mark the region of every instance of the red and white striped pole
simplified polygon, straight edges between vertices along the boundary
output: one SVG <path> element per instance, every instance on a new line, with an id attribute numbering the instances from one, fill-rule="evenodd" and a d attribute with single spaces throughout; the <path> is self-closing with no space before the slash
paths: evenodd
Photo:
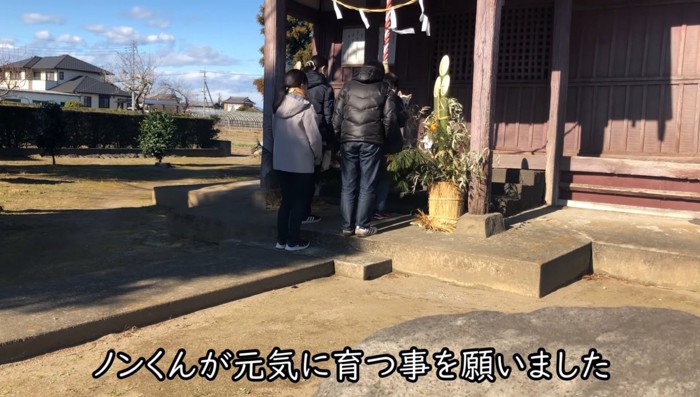
<path id="1" fill-rule="evenodd" d="M 383 59 L 383 63 L 386 74 L 389 72 L 389 50 L 390 42 L 391 14 L 392 0 L 386 0 L 385 24 L 384 37 Z"/>

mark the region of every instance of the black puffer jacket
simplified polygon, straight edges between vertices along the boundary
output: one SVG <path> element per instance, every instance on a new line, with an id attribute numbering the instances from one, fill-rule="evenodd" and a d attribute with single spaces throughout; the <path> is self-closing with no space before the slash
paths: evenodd
<path id="1" fill-rule="evenodd" d="M 313 106 L 316 114 L 316 121 L 325 146 L 331 147 L 335 145 L 335 136 L 332 127 L 332 118 L 335 105 L 333 88 L 328 83 L 325 76 L 317 71 L 313 70 L 306 73 L 308 80 L 307 94 L 309 100 Z"/>
<path id="2" fill-rule="evenodd" d="M 355 78 L 344 85 L 338 97 L 332 122 L 335 133 L 341 144 L 347 142 L 364 142 L 383 145 L 386 132 L 392 130 L 397 121 L 397 116 L 394 101 L 387 100 L 388 92 L 387 85 L 383 83 L 384 71 L 378 67 L 371 65 L 364 65 Z"/>

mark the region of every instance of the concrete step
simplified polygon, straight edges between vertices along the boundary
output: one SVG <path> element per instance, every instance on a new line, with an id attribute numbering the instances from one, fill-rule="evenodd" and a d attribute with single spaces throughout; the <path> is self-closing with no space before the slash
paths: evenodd
<path id="1" fill-rule="evenodd" d="M 471 239 L 450 234 L 429 233 L 418 227 L 409 225 L 412 216 L 400 216 L 376 223 L 382 233 L 368 238 L 344 238 L 339 234 L 341 223 L 338 206 L 328 206 L 316 212 L 324 218 L 320 223 L 302 226 L 306 237 L 316 246 L 342 253 L 357 252 L 391 258 L 391 267 L 395 271 L 424 275 L 464 285 L 481 286 L 514 292 L 530 296 L 541 297 L 590 273 L 591 265 L 591 241 L 572 233 L 560 233 L 555 230 L 511 230 L 487 239 Z M 231 238 L 246 241 L 258 241 L 271 245 L 275 243 L 276 212 L 246 206 L 247 199 L 243 197 L 237 202 L 229 200 L 226 206 L 208 206 L 175 211 L 168 216 L 168 228 L 173 235 L 217 243 Z M 362 278 L 373 277 L 373 270 L 353 270 L 350 266 L 348 273 L 361 274 Z"/>
<path id="2" fill-rule="evenodd" d="M 575 233 L 592 242 L 592 266 L 594 272 L 647 285 L 700 292 L 700 223 L 695 223 L 690 219 L 607 211 L 601 211 L 572 208 L 557 210 L 544 208 L 507 219 L 507 223 L 514 227 L 539 229 L 547 227 L 565 234 Z"/>
<path id="3" fill-rule="evenodd" d="M 228 183 L 199 184 L 187 185 L 159 186 L 153 189 L 153 203 L 158 206 L 173 209 L 179 209 L 201 207 L 216 205 L 224 205 L 231 202 L 236 202 L 240 204 L 245 204 L 254 208 L 264 210 L 266 205 L 265 196 L 259 189 L 259 181 L 253 180 Z"/>

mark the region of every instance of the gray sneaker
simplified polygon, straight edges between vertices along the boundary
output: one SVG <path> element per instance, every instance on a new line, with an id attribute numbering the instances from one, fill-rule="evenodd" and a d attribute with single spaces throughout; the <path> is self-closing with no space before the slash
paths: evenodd
<path id="1" fill-rule="evenodd" d="M 358 237 L 367 237 L 372 235 L 377 234 L 377 228 L 373 226 L 371 226 L 367 228 L 363 228 L 358 226 L 355 230 L 355 235 Z"/>

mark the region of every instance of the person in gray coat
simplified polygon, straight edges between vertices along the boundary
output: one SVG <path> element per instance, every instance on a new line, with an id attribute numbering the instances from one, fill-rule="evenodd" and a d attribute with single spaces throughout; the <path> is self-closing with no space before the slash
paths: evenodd
<path id="1" fill-rule="evenodd" d="M 276 248 L 291 251 L 303 250 L 309 246 L 309 242 L 300 238 L 300 228 L 310 186 L 313 184 L 315 168 L 322 161 L 322 139 L 316 121 L 314 108 L 308 100 L 306 90 L 308 83 L 306 75 L 300 70 L 291 70 L 285 74 L 285 88 L 278 93 L 277 99 L 273 107 L 274 113 L 272 127 L 273 135 L 273 168 L 277 173 L 281 191 L 282 201 L 277 216 L 277 237 Z"/>

